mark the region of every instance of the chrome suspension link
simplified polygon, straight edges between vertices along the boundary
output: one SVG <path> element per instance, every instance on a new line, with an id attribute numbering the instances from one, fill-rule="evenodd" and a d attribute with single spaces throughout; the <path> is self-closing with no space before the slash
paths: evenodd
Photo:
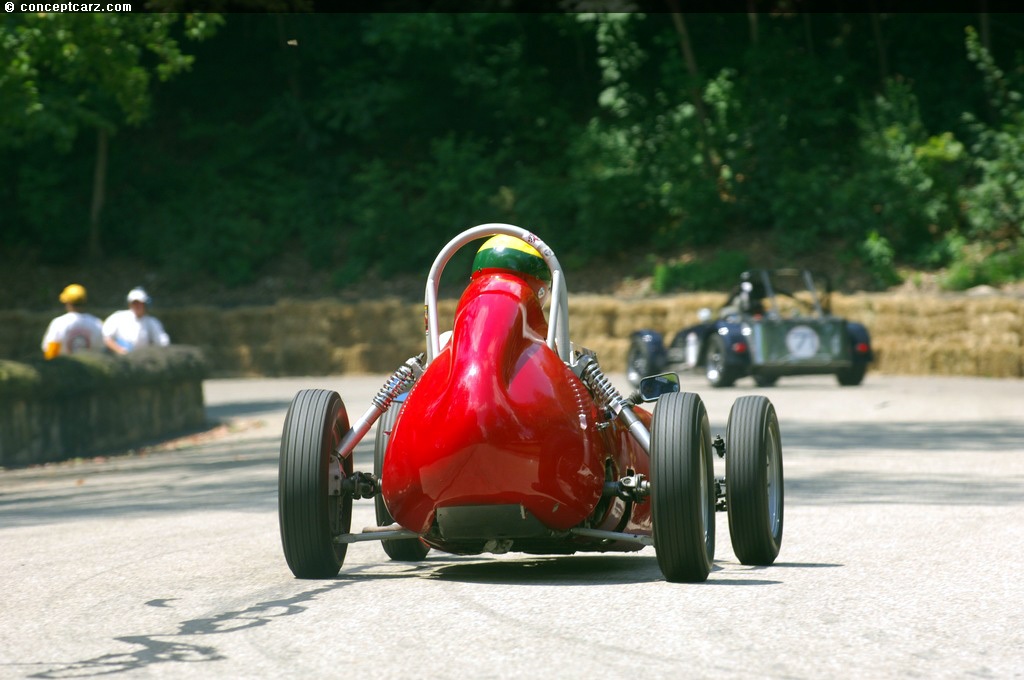
<path id="1" fill-rule="evenodd" d="M 336 450 L 339 457 L 344 458 L 350 455 L 356 445 L 369 430 L 376 421 L 391 405 L 398 396 L 412 387 L 424 371 L 423 362 L 424 354 L 409 359 L 392 374 L 386 381 L 375 397 L 371 401 L 372 405 L 356 422 L 342 438 Z"/>
<path id="2" fill-rule="evenodd" d="M 650 433 L 633 411 L 630 403 L 619 392 L 603 373 L 595 356 L 586 353 L 578 361 L 573 368 L 583 382 L 612 412 L 627 428 L 629 432 L 645 451 L 650 452 Z"/>

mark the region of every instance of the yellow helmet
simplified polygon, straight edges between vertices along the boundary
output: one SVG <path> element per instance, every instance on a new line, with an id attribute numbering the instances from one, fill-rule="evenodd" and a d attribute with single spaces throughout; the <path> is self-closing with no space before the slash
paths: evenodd
<path id="1" fill-rule="evenodd" d="M 78 284 L 69 284 L 62 292 L 59 297 L 60 302 L 64 304 L 69 304 L 76 305 L 85 303 L 87 298 L 86 288 Z"/>

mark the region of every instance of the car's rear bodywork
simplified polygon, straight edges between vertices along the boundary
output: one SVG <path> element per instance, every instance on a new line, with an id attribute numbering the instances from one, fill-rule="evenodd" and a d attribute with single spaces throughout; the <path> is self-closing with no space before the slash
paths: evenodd
<path id="1" fill-rule="evenodd" d="M 382 497 L 396 522 L 421 534 L 432 546 L 461 553 L 503 549 L 557 551 L 584 549 L 640 549 L 642 544 L 617 544 L 571 537 L 566 530 L 583 524 L 635 533 L 650 533 L 649 512 L 641 505 L 628 514 L 624 501 L 601 504 L 605 483 L 617 480 L 622 472 L 648 475 L 647 454 L 600 410 L 582 382 L 543 341 L 548 330 L 539 301 L 527 285 L 511 275 L 493 274 L 472 281 L 459 302 L 450 339 L 410 392 L 391 433 L 381 478 Z"/>

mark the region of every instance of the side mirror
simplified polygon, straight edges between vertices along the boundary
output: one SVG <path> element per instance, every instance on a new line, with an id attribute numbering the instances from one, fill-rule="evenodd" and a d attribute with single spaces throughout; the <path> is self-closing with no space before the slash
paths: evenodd
<path id="1" fill-rule="evenodd" d="M 658 400 L 662 395 L 670 393 L 680 392 L 681 388 L 678 375 L 674 373 L 665 373 L 643 378 L 639 384 L 638 391 L 641 398 L 644 402 L 653 402 Z"/>

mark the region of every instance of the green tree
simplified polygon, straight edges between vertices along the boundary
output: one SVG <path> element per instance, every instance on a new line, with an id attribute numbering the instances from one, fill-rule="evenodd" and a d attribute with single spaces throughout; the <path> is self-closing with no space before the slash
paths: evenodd
<path id="1" fill-rule="evenodd" d="M 100 219 L 106 196 L 106 183 L 110 138 L 121 125 L 139 125 L 150 113 L 152 79 L 166 80 L 190 67 L 194 58 L 182 51 L 175 30 L 182 22 L 186 38 L 197 40 L 210 36 L 223 19 L 217 14 L 162 14 L 128 15 L 109 13 L 9 13 L 0 27 L 0 147 L 22 147 L 48 138 L 60 152 L 68 152 L 82 129 L 94 131 L 96 144 L 89 223 L 88 252 L 93 257 L 101 254 Z"/>

